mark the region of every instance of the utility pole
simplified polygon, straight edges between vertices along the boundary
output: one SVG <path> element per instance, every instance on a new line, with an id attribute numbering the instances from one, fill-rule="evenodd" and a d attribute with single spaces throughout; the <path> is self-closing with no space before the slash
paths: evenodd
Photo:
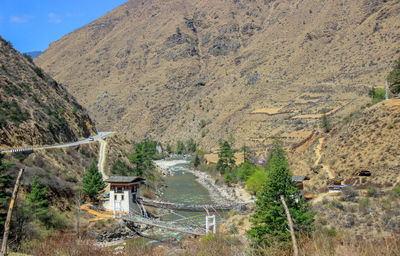
<path id="1" fill-rule="evenodd" d="M 16 181 L 12 195 L 8 211 L 6 219 L 3 237 L 1 252 L 1 256 L 7 256 L 7 245 L 9 232 L 11 221 L 12 213 L 15 202 L 19 188 L 22 175 L 24 171 L 24 169 L 20 169 L 19 173 L 17 177 Z"/>
<path id="2" fill-rule="evenodd" d="M 385 99 L 388 100 L 389 99 L 388 94 L 388 86 L 387 79 L 385 79 L 385 91 L 386 89 Z"/>

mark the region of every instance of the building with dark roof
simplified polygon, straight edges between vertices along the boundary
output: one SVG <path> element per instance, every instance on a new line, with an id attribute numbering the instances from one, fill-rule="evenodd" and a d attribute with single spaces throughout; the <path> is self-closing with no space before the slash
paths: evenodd
<path id="1" fill-rule="evenodd" d="M 110 184 L 109 200 L 107 200 L 103 203 L 103 207 L 108 210 L 112 210 L 115 212 L 129 212 L 137 203 L 137 201 L 140 197 L 140 185 L 144 183 L 145 179 L 141 177 L 135 176 L 112 176 L 104 181 Z"/>

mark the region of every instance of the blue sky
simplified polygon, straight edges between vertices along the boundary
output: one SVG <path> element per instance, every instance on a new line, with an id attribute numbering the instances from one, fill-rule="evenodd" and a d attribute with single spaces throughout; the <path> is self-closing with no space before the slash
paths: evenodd
<path id="1" fill-rule="evenodd" d="M 21 52 L 26 52 L 38 50 L 43 51 L 48 47 L 50 43 L 58 39 L 72 31 L 87 24 L 113 9 L 128 1 L 126 0 L 69 0 L 65 1 L 55 0 L 0 0 L 0 35 L 6 40 L 10 41 L 14 47 Z"/>

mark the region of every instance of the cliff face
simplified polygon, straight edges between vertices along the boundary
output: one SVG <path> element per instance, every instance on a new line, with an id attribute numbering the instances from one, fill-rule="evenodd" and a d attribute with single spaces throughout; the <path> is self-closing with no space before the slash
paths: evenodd
<path id="1" fill-rule="evenodd" d="M 125 136 L 138 140 L 144 137 L 150 137 L 166 142 L 186 139 L 191 137 L 202 142 L 202 147 L 213 148 L 220 138 L 226 139 L 232 134 L 236 139 L 236 146 L 246 145 L 257 148 L 269 143 L 269 138 L 276 136 L 286 136 L 289 141 L 298 142 L 308 136 L 311 130 L 317 127 L 322 113 L 338 116 L 343 116 L 366 102 L 368 88 L 381 85 L 394 60 L 399 57 L 400 29 L 400 3 L 396 1 L 362 1 L 316 0 L 292 1 L 228 0 L 214 1 L 154 0 L 142 1 L 132 0 L 108 13 L 102 17 L 55 42 L 34 61 L 58 80 L 68 85 L 67 89 L 86 107 L 102 129 L 118 131 Z"/>
<path id="2" fill-rule="evenodd" d="M 34 146 L 74 141 L 81 137 L 88 137 L 96 131 L 93 123 L 84 109 L 77 102 L 74 97 L 67 92 L 62 85 L 58 83 L 14 49 L 7 41 L 0 37 L 0 145 L 2 149 L 9 147 Z"/>

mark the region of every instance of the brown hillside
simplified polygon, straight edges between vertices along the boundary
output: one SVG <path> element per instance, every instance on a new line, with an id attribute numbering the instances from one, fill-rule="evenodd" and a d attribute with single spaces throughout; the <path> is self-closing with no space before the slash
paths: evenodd
<path id="1" fill-rule="evenodd" d="M 194 138 L 208 148 L 216 147 L 219 138 L 226 139 L 232 134 L 236 139 L 236 146 L 246 145 L 260 148 L 269 143 L 271 137 L 289 134 L 294 131 L 307 134 L 318 126 L 320 114 L 326 112 L 340 117 L 366 103 L 368 88 L 382 85 L 385 76 L 394 60 L 399 57 L 400 29 L 400 2 L 396 0 L 372 1 L 307 0 L 303 1 L 233 0 L 210 1 L 158 0 L 140 1 L 132 0 L 108 13 L 102 17 L 54 42 L 35 62 L 60 81 L 68 85 L 68 89 L 89 111 L 101 129 L 119 131 L 125 136 L 137 140 L 147 136 L 164 142 Z M 203 128 L 199 126 L 201 119 L 207 123 Z M 292 141 L 298 142 L 306 138 L 300 136 Z"/>
<path id="2" fill-rule="evenodd" d="M 309 148 L 303 151 L 299 148 L 291 153 L 291 160 L 294 172 L 298 174 L 306 174 L 312 179 L 306 183 L 309 185 L 307 189 L 314 192 L 326 188 L 328 178 L 341 177 L 345 179 L 344 183 L 353 187 L 360 188 L 366 188 L 373 186 L 384 188 L 389 188 L 400 184 L 400 162 L 398 157 L 400 153 L 400 145 L 397 139 L 400 135 L 400 99 L 393 99 L 376 104 L 363 110 L 358 111 L 344 119 L 341 123 L 337 124 L 331 132 L 311 138 Z M 369 171 L 372 176 L 361 176 L 357 175 L 362 171 Z"/>
<path id="3" fill-rule="evenodd" d="M 0 37 L 0 143 L 1 149 L 12 147 L 46 145 L 64 142 L 70 142 L 76 140 L 81 137 L 87 137 L 95 131 L 94 125 L 87 113 L 63 87 L 18 52 L 6 41 Z"/>

